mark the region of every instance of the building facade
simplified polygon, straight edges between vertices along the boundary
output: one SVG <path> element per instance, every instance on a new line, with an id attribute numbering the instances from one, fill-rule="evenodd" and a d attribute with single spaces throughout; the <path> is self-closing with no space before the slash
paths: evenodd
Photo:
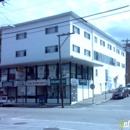
<path id="1" fill-rule="evenodd" d="M 125 85 L 125 53 L 121 44 L 91 24 L 86 21 L 82 19 L 73 12 L 68 12 L 61 14 L 57 15 L 23 23 L 15 25 L 15 28 L 10 27 L 2 28 L 0 32 L 1 54 L 0 52 L 1 61 L 0 65 L 1 73 L 1 83 L 0 81 L 1 94 L 15 97 L 17 103 L 23 102 L 26 103 L 39 103 L 39 96 L 44 96 L 47 103 L 61 103 L 60 71 L 59 56 L 59 46 L 58 35 L 60 35 L 61 51 L 62 67 L 61 65 L 62 73 L 62 80 L 63 86 L 64 102 L 71 104 L 92 97 L 92 90 L 90 89 L 90 85 L 93 84 L 95 85 L 94 94 L 100 94 L 105 91 L 117 88 L 119 84 Z M 63 35 L 68 33 L 75 33 L 70 35 Z"/>

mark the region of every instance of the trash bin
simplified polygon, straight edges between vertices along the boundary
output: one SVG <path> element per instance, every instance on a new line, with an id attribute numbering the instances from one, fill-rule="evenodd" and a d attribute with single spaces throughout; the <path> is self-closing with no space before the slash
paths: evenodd
<path id="1" fill-rule="evenodd" d="M 39 105 L 41 106 L 45 105 L 45 101 L 43 96 L 40 96 L 39 99 Z"/>

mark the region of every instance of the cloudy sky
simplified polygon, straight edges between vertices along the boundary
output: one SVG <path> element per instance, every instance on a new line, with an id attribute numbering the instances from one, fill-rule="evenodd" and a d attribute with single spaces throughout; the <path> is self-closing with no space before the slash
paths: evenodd
<path id="1" fill-rule="evenodd" d="M 93 17 L 86 17 L 85 20 L 86 20 L 106 33 L 114 38 L 118 41 L 120 41 L 124 39 L 130 39 L 130 0 L 5 0 L 7 3 L 6 2 L 4 6 L 0 3 L 0 26 L 7 26 L 13 24 L 19 23 L 36 19 L 54 15 L 70 11 L 74 12 L 81 17 L 88 16 L 92 14 L 95 14 L 109 10 L 115 9 L 115 11 L 113 11 L 106 13 L 98 15 L 94 15 Z M 119 7 L 126 7 L 121 9 L 117 10 L 117 8 L 121 8 Z M 128 7 L 126 6 L 129 5 Z"/>

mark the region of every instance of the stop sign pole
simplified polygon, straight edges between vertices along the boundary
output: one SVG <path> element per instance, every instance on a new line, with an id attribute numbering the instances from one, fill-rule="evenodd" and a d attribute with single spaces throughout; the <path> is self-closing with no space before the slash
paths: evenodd
<path id="1" fill-rule="evenodd" d="M 91 84 L 90 87 L 92 90 L 92 102 L 94 105 L 94 91 L 95 85 L 93 84 Z"/>

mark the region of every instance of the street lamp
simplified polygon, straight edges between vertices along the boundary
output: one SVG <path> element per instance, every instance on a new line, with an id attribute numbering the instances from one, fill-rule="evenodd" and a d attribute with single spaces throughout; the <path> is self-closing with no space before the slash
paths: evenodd
<path id="1" fill-rule="evenodd" d="M 105 82 L 105 100 L 106 98 L 106 92 L 107 82 Z"/>
<path id="2" fill-rule="evenodd" d="M 71 34 L 75 34 L 73 33 L 65 33 L 67 34 L 62 34 L 58 35 L 58 40 L 59 44 L 58 42 L 59 48 L 59 60 L 60 74 L 60 84 L 61 96 L 62 108 L 64 108 L 64 95 L 63 91 L 62 78 L 62 67 L 61 54 L 61 48 L 62 46 Z M 61 45 L 60 41 L 60 37 L 63 36 L 64 36 L 67 35 L 66 39 L 65 39 Z"/>

